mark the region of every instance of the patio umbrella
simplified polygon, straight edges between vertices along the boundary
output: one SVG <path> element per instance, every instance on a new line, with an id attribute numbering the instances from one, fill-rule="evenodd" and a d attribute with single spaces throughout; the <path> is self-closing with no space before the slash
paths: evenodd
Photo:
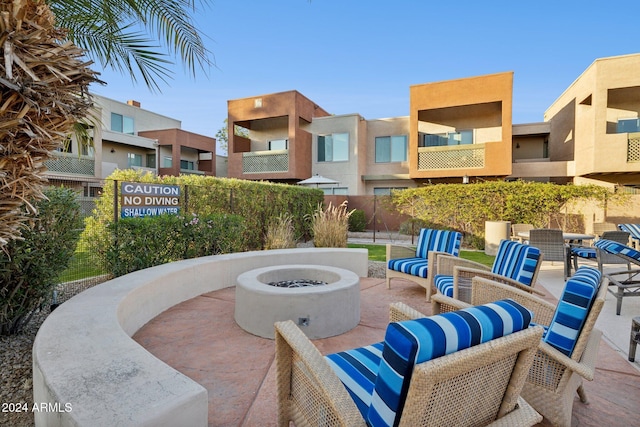
<path id="1" fill-rule="evenodd" d="M 316 174 L 309 178 L 298 182 L 297 184 L 302 185 L 311 185 L 315 184 L 317 188 L 320 184 L 338 184 L 338 181 Z"/>

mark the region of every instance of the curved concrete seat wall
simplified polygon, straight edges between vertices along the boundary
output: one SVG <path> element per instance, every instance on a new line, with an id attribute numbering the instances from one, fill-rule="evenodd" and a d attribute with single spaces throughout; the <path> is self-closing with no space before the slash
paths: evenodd
<path id="1" fill-rule="evenodd" d="M 251 269 L 282 264 L 306 264 L 327 265 L 351 270 L 361 277 L 366 277 L 368 270 L 367 250 L 361 249 L 308 248 L 300 249 L 260 251 L 220 255 L 180 261 L 131 273 L 88 289 L 63 304 L 47 317 L 35 339 L 33 349 L 33 384 L 35 404 L 44 409 L 34 413 L 37 426 L 207 426 L 208 402 L 207 391 L 200 385 L 159 360 L 130 338 L 142 326 L 168 308 L 204 293 L 233 286 L 238 275 Z"/>

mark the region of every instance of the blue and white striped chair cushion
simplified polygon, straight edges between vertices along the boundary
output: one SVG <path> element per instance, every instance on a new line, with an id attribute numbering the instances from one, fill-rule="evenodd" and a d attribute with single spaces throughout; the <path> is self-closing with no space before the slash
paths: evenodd
<path id="1" fill-rule="evenodd" d="M 390 323 L 387 328 L 384 343 L 325 356 L 327 360 L 349 392 L 369 426 L 396 426 L 403 409 L 414 365 L 516 332 L 529 327 L 532 317 L 532 312 L 512 300 L 502 300 L 492 303 L 410 321 Z"/>
<path id="2" fill-rule="evenodd" d="M 591 247 L 573 247 L 571 250 L 572 254 L 582 258 L 593 259 L 597 258 L 597 252 L 595 248 Z"/>
<path id="3" fill-rule="evenodd" d="M 413 258 L 406 258 L 392 259 L 388 261 L 388 268 L 391 270 L 397 271 L 419 277 L 426 278 L 428 274 L 428 263 L 427 259 L 423 258 L 411 257 Z"/>
<path id="4" fill-rule="evenodd" d="M 438 251 L 445 252 L 458 257 L 462 239 L 462 234 L 458 232 L 453 231 L 426 229 L 421 229 L 416 250 L 416 256 L 407 258 L 390 259 L 388 262 L 388 269 L 424 278 L 428 276 L 428 264 L 427 259 L 429 251 Z"/>
<path id="5" fill-rule="evenodd" d="M 631 237 L 634 239 L 640 239 L 640 224 L 618 224 L 618 228 L 622 231 L 624 231 L 629 232 Z"/>
<path id="6" fill-rule="evenodd" d="M 416 257 L 427 259 L 429 251 L 439 251 L 448 253 L 458 257 L 462 240 L 462 234 L 456 231 L 440 230 L 429 229 L 423 228 L 420 232 L 416 249 Z"/>
<path id="7" fill-rule="evenodd" d="M 597 294 L 601 278 L 600 270 L 582 265 L 566 283 L 552 320 L 545 335 L 543 340 L 564 354 L 570 357 L 572 353 L 590 309 Z"/>
<path id="8" fill-rule="evenodd" d="M 640 252 L 630 247 L 614 241 L 603 239 L 599 239 L 595 244 L 595 246 L 611 254 L 618 255 L 622 255 L 626 257 L 630 258 L 640 263 Z"/>
<path id="9" fill-rule="evenodd" d="M 501 240 L 491 272 L 506 277 L 528 286 L 532 286 L 533 277 L 540 261 L 540 249 L 514 241 L 506 240 Z M 453 297 L 454 280 L 452 276 L 444 275 L 436 275 L 434 278 L 434 285 L 439 292 L 446 296 Z"/>
<path id="10" fill-rule="evenodd" d="M 498 250 L 491 272 L 517 281 L 528 286 L 532 285 L 533 276 L 538 266 L 540 259 L 540 249 L 529 245 L 525 245 L 516 241 L 501 240 Z"/>

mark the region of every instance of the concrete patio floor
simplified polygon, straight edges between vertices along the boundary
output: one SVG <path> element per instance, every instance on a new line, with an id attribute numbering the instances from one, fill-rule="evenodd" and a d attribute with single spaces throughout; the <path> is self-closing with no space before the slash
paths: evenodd
<path id="1" fill-rule="evenodd" d="M 241 329 L 234 321 L 235 288 L 228 288 L 200 296 L 173 307 L 152 320 L 134 335 L 134 339 L 158 358 L 199 383 L 209 391 L 209 426 L 276 426 L 276 412 L 274 354 L 274 341 L 254 336 Z M 640 349 L 635 363 L 627 362 L 627 355 L 631 317 L 640 315 L 640 298 L 627 298 L 623 303 L 622 316 L 615 316 L 615 298 L 609 295 L 597 325 L 606 334 L 600 345 L 595 380 L 591 382 L 585 381 L 585 386 L 590 402 L 588 406 L 575 399 L 572 426 L 640 426 Z M 388 305 L 396 301 L 402 301 L 425 313 L 431 313 L 431 305 L 426 303 L 424 289 L 408 281 L 394 280 L 390 290 L 386 288 L 384 279 L 362 278 L 361 283 L 361 321 L 356 328 L 342 335 L 313 341 L 322 354 L 330 353 L 381 341 L 388 321 Z M 555 302 L 563 287 L 562 270 L 558 263 L 545 263 L 541 271 L 539 285 L 547 291 L 547 299 Z M 550 425 L 545 418 L 541 426 Z"/>

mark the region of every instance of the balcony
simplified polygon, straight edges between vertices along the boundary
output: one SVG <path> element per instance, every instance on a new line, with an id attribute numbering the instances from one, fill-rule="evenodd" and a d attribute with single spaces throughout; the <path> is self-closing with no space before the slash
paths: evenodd
<path id="1" fill-rule="evenodd" d="M 51 159 L 44 162 L 49 172 L 54 172 L 66 174 L 89 176 L 95 176 L 95 159 L 92 157 L 79 155 L 72 153 L 53 152 Z"/>
<path id="2" fill-rule="evenodd" d="M 269 151 L 264 151 L 246 152 L 242 153 L 242 174 L 262 173 L 287 172 L 289 169 L 289 154 L 288 150 L 271 150 Z"/>
<path id="3" fill-rule="evenodd" d="M 627 142 L 627 162 L 640 162 L 640 132 L 635 132 L 633 133 L 628 133 Z"/>
<path id="4" fill-rule="evenodd" d="M 485 144 L 471 144 L 469 145 L 422 147 L 418 147 L 418 170 L 464 169 L 475 168 L 483 168 L 485 165 Z"/>

